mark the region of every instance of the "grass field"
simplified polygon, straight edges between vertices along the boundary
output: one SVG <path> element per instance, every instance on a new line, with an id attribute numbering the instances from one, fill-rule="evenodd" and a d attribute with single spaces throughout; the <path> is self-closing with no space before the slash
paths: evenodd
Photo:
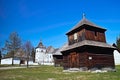
<path id="1" fill-rule="evenodd" d="M 120 66 L 116 66 L 117 72 L 112 72 L 102 73 L 98 73 L 82 72 L 71 72 L 73 73 L 67 72 L 63 72 L 63 69 L 61 67 L 45 66 L 39 66 L 41 67 L 27 68 L 14 69 L 4 70 L 0 70 L 0 80 L 120 80 Z"/>

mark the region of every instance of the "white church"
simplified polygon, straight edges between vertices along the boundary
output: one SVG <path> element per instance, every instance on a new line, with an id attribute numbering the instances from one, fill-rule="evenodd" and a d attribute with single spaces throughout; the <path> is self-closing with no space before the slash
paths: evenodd
<path id="1" fill-rule="evenodd" d="M 41 65 L 54 65 L 53 54 L 52 54 L 54 50 L 54 48 L 50 46 L 51 47 L 46 48 L 43 44 L 41 40 L 40 42 L 36 48 L 35 57 L 35 62 Z"/>

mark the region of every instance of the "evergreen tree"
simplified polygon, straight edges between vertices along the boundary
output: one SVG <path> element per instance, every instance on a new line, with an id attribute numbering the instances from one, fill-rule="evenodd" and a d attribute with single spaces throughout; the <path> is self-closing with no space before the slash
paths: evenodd
<path id="1" fill-rule="evenodd" d="M 31 56 L 33 60 L 34 63 L 35 61 L 35 50 L 36 49 L 32 48 Z"/>
<path id="2" fill-rule="evenodd" d="M 117 48 L 120 50 L 120 34 L 117 38 L 116 43 Z"/>

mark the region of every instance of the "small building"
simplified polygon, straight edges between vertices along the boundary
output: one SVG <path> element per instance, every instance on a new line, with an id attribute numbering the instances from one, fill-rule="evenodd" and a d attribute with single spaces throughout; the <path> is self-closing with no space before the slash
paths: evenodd
<path id="1" fill-rule="evenodd" d="M 62 66 L 63 58 L 62 53 L 60 53 L 60 49 L 56 49 L 53 53 L 54 65 L 56 67 Z"/>
<path id="2" fill-rule="evenodd" d="M 81 70 L 83 71 L 90 70 L 94 70 L 99 69 L 104 70 L 104 69 L 108 71 L 109 70 L 113 71 L 114 69 L 115 71 L 115 66 L 113 52 L 116 48 L 111 45 L 107 44 L 106 41 L 105 33 L 106 29 L 103 28 L 96 25 L 85 18 L 85 16 L 83 16 L 83 19 L 72 29 L 68 32 L 66 34 L 68 38 L 68 46 L 61 51 L 63 56 L 63 64 L 64 70 L 69 70 L 77 68 L 77 70 Z"/>
<path id="3" fill-rule="evenodd" d="M 68 43 L 65 43 L 61 48 L 55 49 L 53 53 L 54 63 L 55 67 L 63 66 L 63 56 L 61 52 L 67 45 L 68 47 Z"/>
<path id="4" fill-rule="evenodd" d="M 114 57 L 115 65 L 120 65 L 120 52 L 118 50 L 114 50 Z"/>
<path id="5" fill-rule="evenodd" d="M 35 57 L 35 62 L 41 65 L 54 65 L 53 56 L 52 54 L 53 48 L 50 47 L 46 48 L 41 41 L 40 42 L 36 48 Z"/>

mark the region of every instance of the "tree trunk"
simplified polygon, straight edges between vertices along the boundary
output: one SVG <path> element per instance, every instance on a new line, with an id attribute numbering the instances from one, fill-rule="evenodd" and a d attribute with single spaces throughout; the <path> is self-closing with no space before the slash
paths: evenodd
<path id="1" fill-rule="evenodd" d="M 14 65 L 14 61 L 12 57 L 12 67 Z"/>
<path id="2" fill-rule="evenodd" d="M 2 59 L 1 50 L 0 52 L 0 65 L 1 63 L 1 57 Z"/>
<path id="3" fill-rule="evenodd" d="M 21 57 L 20 60 L 19 66 L 21 66 Z"/>
<path id="4" fill-rule="evenodd" d="M 0 66 L 1 64 L 1 57 L 0 59 Z"/>
<path id="5" fill-rule="evenodd" d="M 0 66 L 1 64 L 1 57 L 0 59 Z"/>
<path id="6" fill-rule="evenodd" d="M 12 61 L 12 67 L 14 64 L 14 52 L 13 50 Z"/>
<path id="7" fill-rule="evenodd" d="M 29 66 L 29 57 L 27 57 L 27 69 Z"/>

